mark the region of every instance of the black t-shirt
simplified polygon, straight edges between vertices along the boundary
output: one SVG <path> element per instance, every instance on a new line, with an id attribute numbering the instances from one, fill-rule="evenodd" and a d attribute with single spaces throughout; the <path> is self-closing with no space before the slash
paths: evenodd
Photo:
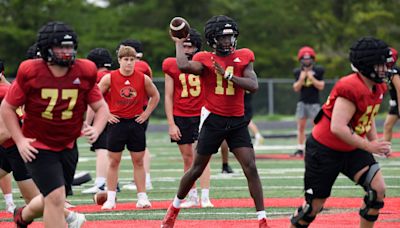
<path id="1" fill-rule="evenodd" d="M 390 98 L 391 100 L 395 100 L 397 102 L 395 103 L 399 103 L 397 101 L 397 93 L 396 89 L 393 84 L 392 80 L 390 80 L 389 83 L 388 87 L 389 89 Z M 392 67 L 398 72 L 394 74 L 393 77 L 399 77 L 400 71 L 399 67 L 397 66 Z"/>
<path id="2" fill-rule="evenodd" d="M 299 100 L 305 103 L 310 104 L 320 103 L 319 94 L 319 90 L 315 87 L 313 85 L 311 81 L 307 79 L 306 77 L 305 82 L 300 91 L 300 95 Z M 325 69 L 321 66 L 313 66 L 312 70 L 314 71 L 314 77 L 319 81 L 323 80 L 324 70 Z M 298 80 L 301 72 L 301 68 L 297 68 L 293 71 L 296 81 Z"/>

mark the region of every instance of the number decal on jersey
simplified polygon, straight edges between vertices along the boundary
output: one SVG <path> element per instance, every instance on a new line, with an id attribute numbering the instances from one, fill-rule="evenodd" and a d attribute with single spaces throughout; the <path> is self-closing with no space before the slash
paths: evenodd
<path id="1" fill-rule="evenodd" d="M 61 91 L 61 99 L 64 100 L 70 100 L 67 109 L 62 112 L 61 114 L 61 118 L 62 120 L 71 119 L 73 115 L 72 111 L 76 103 L 78 95 L 78 90 L 76 89 L 64 89 L 62 90 Z M 57 89 L 42 89 L 41 94 L 42 99 L 50 99 L 49 103 L 46 108 L 44 112 L 42 112 L 42 117 L 48 119 L 53 119 L 53 114 L 52 112 L 56 104 L 59 94 L 59 90 Z"/>
<path id="2" fill-rule="evenodd" d="M 373 118 L 375 117 L 378 112 L 380 105 L 381 104 L 375 104 L 377 105 L 372 105 L 368 106 L 366 111 L 359 119 L 358 125 L 355 128 L 355 133 L 359 135 L 366 133 L 370 131 Z"/>
<path id="3" fill-rule="evenodd" d="M 227 81 L 228 86 L 227 87 L 225 92 L 225 88 L 223 86 L 223 80 L 225 80 L 222 75 L 217 72 L 215 73 L 217 74 L 216 83 L 217 85 L 215 89 L 215 94 L 222 95 L 224 94 L 229 95 L 233 95 L 235 94 L 235 90 L 233 86 L 233 82 L 231 81 Z M 225 70 L 225 71 L 233 74 L 234 71 L 233 66 L 228 66 Z"/>
<path id="4" fill-rule="evenodd" d="M 192 97 L 196 97 L 200 95 L 201 89 L 200 83 L 200 79 L 199 77 L 192 74 L 190 74 L 188 75 L 188 79 L 186 82 L 186 78 L 184 73 L 182 73 L 179 75 L 179 79 L 182 85 L 182 88 L 181 97 L 187 97 L 189 96 L 189 92 Z M 189 84 L 190 88 L 188 90 L 188 86 Z"/>

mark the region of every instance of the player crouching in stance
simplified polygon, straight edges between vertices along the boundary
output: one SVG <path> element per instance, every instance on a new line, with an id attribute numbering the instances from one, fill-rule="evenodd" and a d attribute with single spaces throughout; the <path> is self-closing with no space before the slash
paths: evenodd
<path id="1" fill-rule="evenodd" d="M 66 221 L 70 220 L 69 216 L 77 216 L 73 213 L 69 213 L 64 208 L 64 204 L 66 195 L 65 186 L 71 186 L 78 160 L 78 152 L 75 140 L 83 133 L 91 143 L 95 141 L 105 125 L 109 115 L 108 108 L 96 84 L 96 67 L 90 60 L 75 59 L 77 44 L 77 35 L 69 26 L 61 22 L 50 22 L 40 29 L 37 42 L 42 59 L 27 60 L 21 63 L 18 70 L 16 79 L 10 88 L 1 106 L 1 116 L 7 120 L 5 124 L 17 146 L 20 154 L 41 194 L 37 196 L 24 207 L 16 209 L 14 213 L 14 220 L 18 227 L 27 227 L 34 219 L 43 215 L 44 227 L 65 227 Z M 96 112 L 93 126 L 86 126 L 82 131 L 83 117 L 88 105 Z M 16 109 L 24 104 L 25 114 L 22 130 L 15 114 Z M 84 216 L 78 224 L 68 225 L 72 227 L 80 227 L 84 221 Z"/>
<path id="2" fill-rule="evenodd" d="M 137 199 L 136 208 L 150 208 L 151 204 L 146 193 L 144 161 L 145 147 L 146 149 L 145 123 L 158 104 L 160 97 L 158 90 L 149 77 L 134 67 L 137 60 L 135 48 L 127 46 L 121 45 L 118 51 L 118 61 L 121 67 L 104 76 L 99 83 L 100 90 L 104 93 L 110 90 L 110 97 L 109 101 L 111 114 L 107 128 L 107 144 L 109 163 L 107 174 L 107 201 L 102 205 L 102 210 L 110 210 L 116 208 L 116 203 L 115 201 L 119 167 L 123 151 L 125 147 L 129 150 L 134 170 L 134 179 L 137 186 Z M 149 98 L 148 106 L 143 110 L 145 97 Z"/>
<path id="3" fill-rule="evenodd" d="M 249 122 L 244 117 L 244 90 L 255 92 L 258 88 L 257 76 L 253 69 L 254 53 L 249 49 L 245 48 L 236 50 L 236 39 L 239 34 L 238 25 L 233 19 L 223 15 L 218 15 L 208 20 L 205 26 L 205 36 L 208 43 L 214 52 L 202 52 L 196 53 L 190 62 L 184 52 L 185 38 L 179 39 L 172 36 L 176 49 L 176 60 L 179 70 L 182 72 L 200 76 L 202 88 L 205 94 L 205 106 L 202 108 L 197 152 L 192 165 L 181 179 L 179 189 L 162 222 L 162 227 L 173 227 L 181 206 L 182 201 L 188 193 L 197 179 L 201 176 L 212 155 L 216 153 L 223 140 L 227 141 L 229 147 L 239 162 L 247 179 L 250 193 L 255 204 L 260 227 L 268 227 L 264 207 L 262 186 L 255 163 L 255 155 L 247 127 Z"/>
<path id="4" fill-rule="evenodd" d="M 328 99 L 315 119 L 315 126 L 306 142 L 305 173 L 304 179 L 305 201 L 302 207 L 299 207 L 291 218 L 291 227 L 307 227 L 315 218 L 317 214 L 321 211 L 326 200 L 330 195 L 332 186 L 340 172 L 363 187 L 366 193 L 363 204 L 359 212 L 360 217 L 360 227 L 373 227 L 374 223 L 378 218 L 379 210 L 384 207 L 385 187 L 384 180 L 378 164 L 375 160 L 373 154 L 387 156 L 391 153 L 390 142 L 378 140 L 374 117 L 377 113 L 384 94 L 387 88 L 384 79 L 387 75 L 387 63 L 391 56 L 389 48 L 383 41 L 370 37 L 364 37 L 355 42 L 350 49 L 350 60 L 353 73 L 340 79 L 333 88 Z"/>

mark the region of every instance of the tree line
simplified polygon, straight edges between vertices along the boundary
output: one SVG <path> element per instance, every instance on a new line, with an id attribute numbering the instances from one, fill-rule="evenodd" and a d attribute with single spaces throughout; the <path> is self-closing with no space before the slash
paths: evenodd
<path id="1" fill-rule="evenodd" d="M 232 17 L 238 22 L 240 33 L 238 40 L 238 48 L 247 47 L 253 50 L 256 56 L 255 69 L 260 78 L 283 78 L 292 77 L 292 69 L 298 65 L 296 57 L 298 49 L 305 45 L 313 46 L 317 53 L 317 62 L 326 68 L 326 78 L 336 78 L 349 72 L 348 51 L 351 44 L 359 37 L 369 35 L 385 40 L 391 47 L 400 48 L 400 27 L 396 17 L 400 10 L 400 2 L 396 0 L 330 0 L 326 1 L 312 0 L 264 0 L 198 0 L 194 1 L 178 0 L 108 0 L 108 7 L 100 7 L 83 0 L 0 0 L 0 59 L 5 60 L 7 76 L 14 76 L 20 62 L 24 60 L 27 48 L 35 42 L 37 32 L 42 25 L 52 20 L 64 21 L 74 28 L 79 38 L 78 57 L 84 58 L 91 49 L 98 47 L 108 48 L 115 58 L 115 48 L 121 40 L 129 38 L 140 40 L 144 47 L 144 59 L 150 64 L 156 77 L 162 77 L 161 64 L 166 57 L 175 55 L 174 45 L 168 35 L 168 26 L 171 19 L 176 16 L 181 16 L 187 19 L 192 27 L 203 33 L 204 24 L 211 16 L 222 14 Z M 210 50 L 204 41 L 203 48 Z"/>

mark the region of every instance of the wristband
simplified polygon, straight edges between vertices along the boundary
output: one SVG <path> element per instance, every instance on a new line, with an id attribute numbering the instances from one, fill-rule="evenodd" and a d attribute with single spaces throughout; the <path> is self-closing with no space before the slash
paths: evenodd
<path id="1" fill-rule="evenodd" d="M 225 79 L 230 81 L 231 79 L 232 81 L 233 76 L 234 75 L 230 72 L 225 72 L 224 77 Z"/>

